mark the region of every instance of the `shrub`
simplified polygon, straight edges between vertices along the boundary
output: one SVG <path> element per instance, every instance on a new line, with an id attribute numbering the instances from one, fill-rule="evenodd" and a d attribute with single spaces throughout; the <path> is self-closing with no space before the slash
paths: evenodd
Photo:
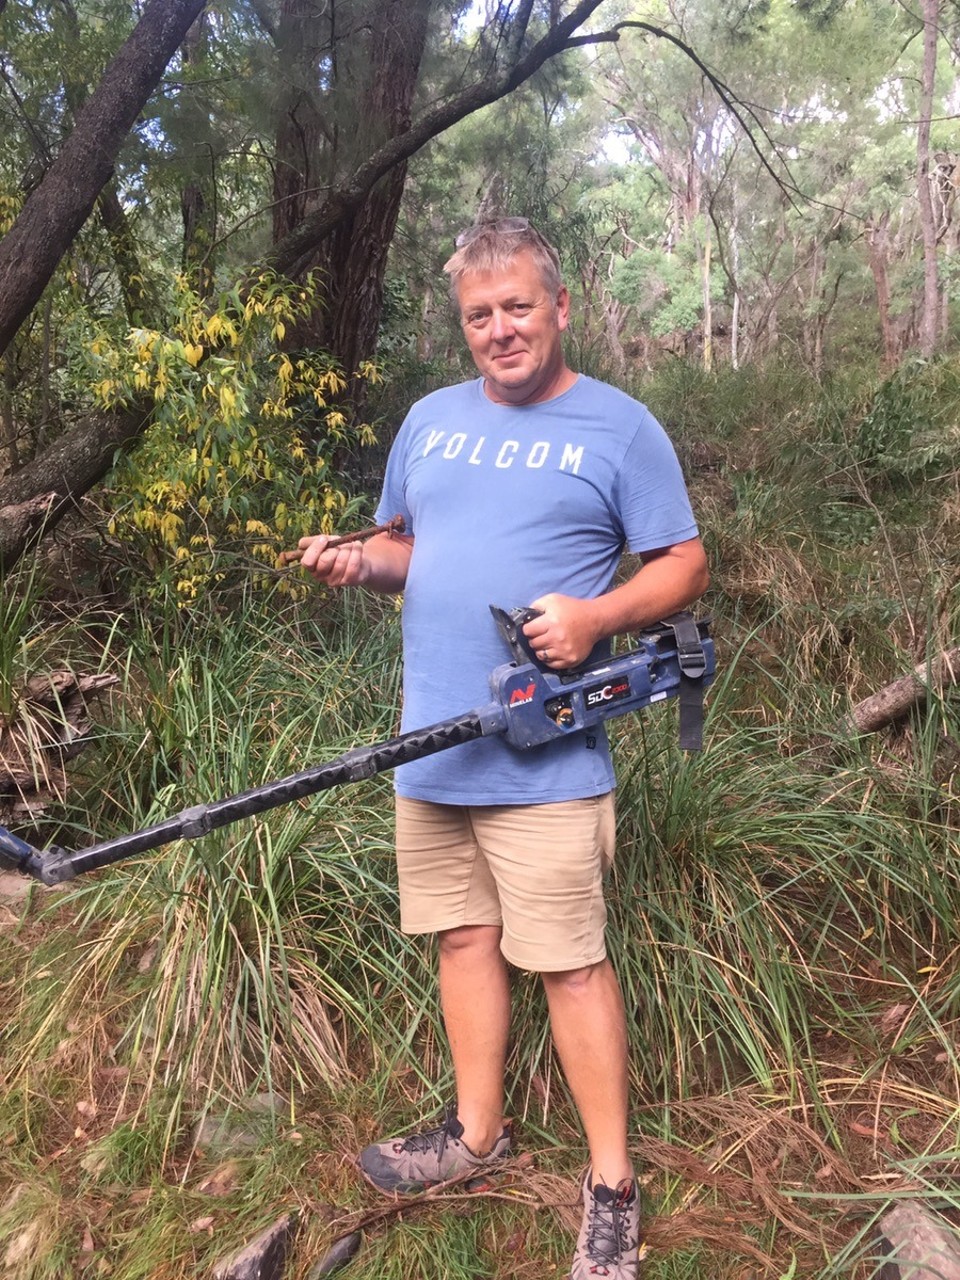
<path id="1" fill-rule="evenodd" d="M 313 285 L 295 286 L 262 275 L 242 300 L 235 290 L 221 297 L 217 309 L 206 308 L 182 282 L 177 287 L 177 319 L 168 334 L 142 328 L 121 332 L 88 323 L 81 374 L 103 408 L 147 398 L 152 404 L 153 420 L 141 446 L 118 466 L 109 500 L 109 531 L 141 557 L 144 589 L 149 596 L 170 592 L 182 607 L 197 601 L 234 569 L 273 565 L 281 548 L 306 533 L 327 530 L 353 502 L 334 462 L 339 451 L 375 440 L 369 425 L 351 423 L 341 397 L 347 382 L 331 358 L 323 352 L 288 353 L 281 347 L 289 325 L 315 304 Z M 360 376 L 376 381 L 376 369 L 366 363 Z"/>

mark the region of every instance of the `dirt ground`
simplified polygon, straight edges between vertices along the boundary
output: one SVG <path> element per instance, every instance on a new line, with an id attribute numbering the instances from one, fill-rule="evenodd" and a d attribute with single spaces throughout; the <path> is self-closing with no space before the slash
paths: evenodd
<path id="1" fill-rule="evenodd" d="M 32 881 L 28 877 L 16 872 L 0 871 L 0 904 L 9 904 L 14 905 L 24 899 L 28 893 Z"/>

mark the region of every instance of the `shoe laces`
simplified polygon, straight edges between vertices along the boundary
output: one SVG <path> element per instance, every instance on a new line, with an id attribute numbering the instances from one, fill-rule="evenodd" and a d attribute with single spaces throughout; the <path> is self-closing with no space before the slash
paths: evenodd
<path id="1" fill-rule="evenodd" d="M 402 1150 L 413 1153 L 423 1153 L 434 1151 L 441 1157 L 451 1136 L 449 1124 L 446 1122 L 437 1128 L 420 1132 L 407 1137 L 400 1145 Z"/>
<path id="2" fill-rule="evenodd" d="M 631 1206 L 632 1184 L 620 1184 L 610 1199 L 602 1201 L 593 1193 L 586 1246 L 588 1255 L 593 1262 L 605 1264 L 618 1262 L 628 1247 L 629 1210 Z"/>

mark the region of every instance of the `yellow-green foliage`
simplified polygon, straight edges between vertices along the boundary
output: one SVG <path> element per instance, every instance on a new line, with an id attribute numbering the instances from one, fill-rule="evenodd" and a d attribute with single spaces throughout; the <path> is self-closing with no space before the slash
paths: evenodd
<path id="1" fill-rule="evenodd" d="M 139 328 L 116 334 L 99 327 L 85 342 L 85 379 L 96 401 L 105 409 L 146 400 L 153 404 L 153 420 L 141 446 L 118 470 L 112 500 L 110 532 L 141 549 L 159 584 L 173 582 L 180 605 L 189 605 L 223 576 L 223 552 L 234 552 L 273 565 L 280 550 L 308 532 L 329 531 L 349 502 L 342 483 L 330 464 L 333 451 L 375 442 L 370 425 L 350 425 L 342 407 L 330 403 L 345 391 L 345 378 L 327 354 L 318 351 L 289 355 L 280 348 L 289 327 L 318 303 L 313 286 L 294 286 L 263 275 L 242 298 L 236 290 L 221 297 L 216 309 L 177 281 L 178 318 L 165 332 Z M 358 373 L 376 382 L 376 368 L 366 363 Z"/>
<path id="2" fill-rule="evenodd" d="M 0 235 L 5 235 L 11 228 L 22 206 L 22 198 L 16 194 L 0 191 Z"/>

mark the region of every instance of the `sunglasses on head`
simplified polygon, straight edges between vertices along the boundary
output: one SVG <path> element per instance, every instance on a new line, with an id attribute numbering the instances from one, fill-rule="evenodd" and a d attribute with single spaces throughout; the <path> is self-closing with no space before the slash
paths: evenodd
<path id="1" fill-rule="evenodd" d="M 459 249 L 469 244 L 482 234 L 487 233 L 501 234 L 518 233 L 523 231 L 532 230 L 529 220 L 523 217 L 507 217 L 499 219 L 478 223 L 460 232 L 455 238 L 455 247 Z"/>

